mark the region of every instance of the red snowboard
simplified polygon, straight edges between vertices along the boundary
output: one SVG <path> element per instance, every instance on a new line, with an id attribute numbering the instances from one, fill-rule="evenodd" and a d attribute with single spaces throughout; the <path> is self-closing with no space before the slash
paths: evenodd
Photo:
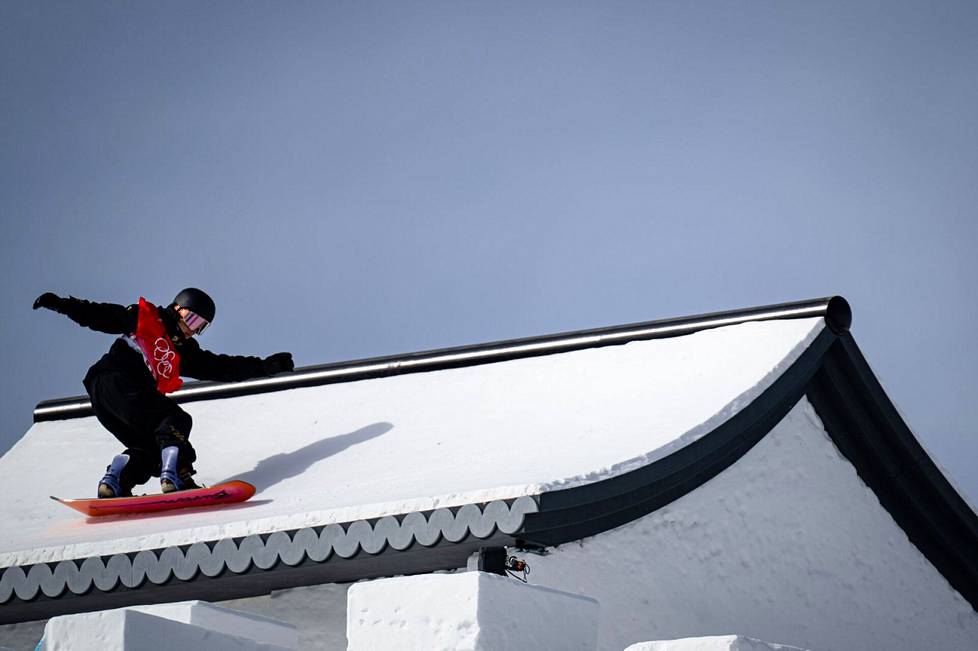
<path id="1" fill-rule="evenodd" d="M 167 493 L 115 498 L 97 498 L 63 499 L 52 496 L 53 499 L 90 517 L 96 517 L 123 514 L 146 514 L 183 508 L 215 506 L 246 501 L 255 494 L 256 488 L 251 484 L 237 480 L 227 482 L 204 488 Z"/>

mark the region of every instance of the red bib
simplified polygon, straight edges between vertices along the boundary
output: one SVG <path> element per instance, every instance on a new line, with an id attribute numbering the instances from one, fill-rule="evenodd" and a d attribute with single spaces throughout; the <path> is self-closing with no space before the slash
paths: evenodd
<path id="1" fill-rule="evenodd" d="M 183 384 L 179 371 L 180 357 L 172 341 L 168 335 L 159 314 L 158 308 L 141 297 L 139 301 L 139 308 L 136 332 L 132 336 L 142 351 L 148 367 L 156 381 L 158 390 L 165 394 L 178 390 Z"/>

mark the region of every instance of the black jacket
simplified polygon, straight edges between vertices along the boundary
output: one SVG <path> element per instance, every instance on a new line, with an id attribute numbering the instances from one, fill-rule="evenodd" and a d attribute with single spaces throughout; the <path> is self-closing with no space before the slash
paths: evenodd
<path id="1" fill-rule="evenodd" d="M 195 339 L 185 337 L 177 325 L 179 317 L 172 307 L 160 308 L 158 313 L 180 357 L 180 375 L 203 380 L 236 381 L 269 376 L 262 359 L 258 357 L 223 355 L 202 349 Z M 63 300 L 57 310 L 81 325 L 93 330 L 110 334 L 129 335 L 136 331 L 138 316 L 138 304 L 126 306 L 107 303 L 97 303 L 71 297 Z M 109 351 L 89 369 L 85 379 L 86 387 L 91 376 L 101 373 L 122 373 L 135 382 L 155 389 L 155 381 L 142 356 L 123 340 L 115 340 Z"/>

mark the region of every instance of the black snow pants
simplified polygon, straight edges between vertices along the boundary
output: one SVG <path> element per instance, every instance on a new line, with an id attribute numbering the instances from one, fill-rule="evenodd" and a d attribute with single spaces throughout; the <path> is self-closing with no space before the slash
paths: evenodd
<path id="1" fill-rule="evenodd" d="M 84 383 L 91 399 L 93 410 L 100 423 L 124 445 L 130 458 L 122 474 L 121 483 L 128 487 L 145 483 L 153 476 L 159 476 L 161 468 L 161 449 L 175 445 L 179 448 L 178 467 L 183 470 L 189 469 L 197 454 L 188 440 L 193 420 L 175 401 L 158 392 L 155 387 L 144 382 L 135 383 L 123 373 L 103 372 L 88 376 Z"/>

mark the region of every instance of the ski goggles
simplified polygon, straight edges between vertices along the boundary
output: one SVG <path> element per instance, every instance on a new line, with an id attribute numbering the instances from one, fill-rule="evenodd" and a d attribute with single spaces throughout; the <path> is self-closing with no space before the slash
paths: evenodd
<path id="1" fill-rule="evenodd" d="M 209 325 L 209 321 L 193 312 L 184 308 L 186 312 L 182 317 L 183 321 L 191 331 L 198 335 L 202 334 Z"/>

